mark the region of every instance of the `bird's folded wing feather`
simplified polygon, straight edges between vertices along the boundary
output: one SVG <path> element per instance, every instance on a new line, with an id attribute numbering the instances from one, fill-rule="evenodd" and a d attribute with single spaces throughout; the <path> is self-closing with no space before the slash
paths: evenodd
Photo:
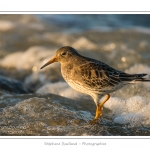
<path id="1" fill-rule="evenodd" d="M 126 73 L 119 71 L 116 70 L 103 63 L 99 64 L 100 63 L 88 63 L 86 64 L 85 64 L 81 66 L 80 67 L 81 70 L 82 80 L 84 80 L 84 83 L 89 86 L 93 88 L 105 89 L 106 88 L 110 87 L 110 89 L 115 86 L 122 82 L 121 77 L 120 79 L 121 75 L 125 75 Z"/>

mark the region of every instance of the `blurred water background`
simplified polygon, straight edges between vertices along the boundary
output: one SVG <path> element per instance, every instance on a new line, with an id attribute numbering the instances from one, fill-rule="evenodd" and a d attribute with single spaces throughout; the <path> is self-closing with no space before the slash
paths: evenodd
<path id="1" fill-rule="evenodd" d="M 71 46 L 78 50 L 80 54 L 100 60 L 117 69 L 130 73 L 148 73 L 147 78 L 150 78 L 150 14 L 110 14 L 59 14 L 16 15 L 0 15 L 0 16 L 0 135 L 77 135 L 82 136 L 99 135 L 103 135 L 107 136 L 112 135 L 135 135 L 139 136 L 150 135 L 150 83 L 139 83 L 129 85 L 111 94 L 111 98 L 105 105 L 103 112 L 103 119 L 96 125 L 90 125 L 88 122 L 93 119 L 95 112 L 95 105 L 93 100 L 90 96 L 74 91 L 64 80 L 61 75 L 59 63 L 53 64 L 40 71 L 41 66 L 55 55 L 56 50 L 63 46 Z"/>

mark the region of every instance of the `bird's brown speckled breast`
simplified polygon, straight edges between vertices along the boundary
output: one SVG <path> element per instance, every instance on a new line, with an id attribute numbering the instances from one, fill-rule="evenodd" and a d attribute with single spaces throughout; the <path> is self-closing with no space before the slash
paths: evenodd
<path id="1" fill-rule="evenodd" d="M 61 65 L 61 72 L 63 77 L 66 81 L 67 83 L 68 81 L 68 80 L 72 78 L 73 77 L 72 73 L 73 75 L 73 65 L 72 64 L 69 64 L 65 65 Z"/>
<path id="2" fill-rule="evenodd" d="M 73 69 L 73 65 L 70 64 L 65 66 L 62 65 L 61 68 L 61 72 L 63 77 L 68 84 L 74 89 L 80 92 L 91 95 L 92 97 L 93 93 L 93 92 L 91 88 L 84 84 L 84 82 L 81 82 L 82 78 L 81 76 L 81 72 L 80 72 L 81 70 L 76 66 L 77 67 Z"/>

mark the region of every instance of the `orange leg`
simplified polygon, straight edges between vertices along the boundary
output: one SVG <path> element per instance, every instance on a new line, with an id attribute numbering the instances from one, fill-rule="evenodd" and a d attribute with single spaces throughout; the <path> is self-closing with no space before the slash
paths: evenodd
<path id="1" fill-rule="evenodd" d="M 100 103 L 97 107 L 96 109 L 96 113 L 94 119 L 93 121 L 92 119 L 92 123 L 97 121 L 99 117 L 103 117 L 102 116 L 103 105 L 109 100 L 110 96 L 111 95 L 107 94 L 105 100 Z"/>

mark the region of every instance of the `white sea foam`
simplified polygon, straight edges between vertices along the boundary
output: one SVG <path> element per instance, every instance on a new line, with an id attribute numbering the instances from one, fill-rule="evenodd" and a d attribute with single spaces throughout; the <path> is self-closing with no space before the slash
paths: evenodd
<path id="1" fill-rule="evenodd" d="M 36 71 L 37 70 L 47 61 L 55 55 L 55 51 L 44 48 L 46 47 L 38 46 L 35 46 L 31 47 L 24 52 L 18 52 L 12 53 L 3 58 L 0 62 L 0 65 L 4 67 L 12 67 L 17 69 L 18 70 L 30 70 L 35 71 L 35 67 L 37 68 Z"/>
<path id="2" fill-rule="evenodd" d="M 61 33 L 62 34 L 56 33 L 47 33 L 47 32 L 42 35 L 43 40 L 48 41 L 53 43 L 58 44 L 62 46 L 71 45 L 71 43 L 75 40 L 74 36 L 71 36 L 67 34 Z"/>
<path id="3" fill-rule="evenodd" d="M 150 34 L 150 29 L 145 27 L 134 27 L 133 31 L 134 30 L 145 34 Z"/>
<path id="4" fill-rule="evenodd" d="M 73 43 L 72 42 L 72 47 L 75 47 L 77 49 L 86 48 L 84 49 L 92 50 L 98 48 L 98 46 L 94 43 L 88 39 L 84 37 L 81 37 L 78 39 Z"/>
<path id="5" fill-rule="evenodd" d="M 131 97 L 125 100 L 126 99 L 115 98 L 117 97 L 111 97 L 109 101 L 105 104 L 105 107 L 111 110 L 112 114 L 113 116 L 114 114 L 114 121 L 115 123 L 124 124 L 129 124 L 133 126 L 146 125 L 150 125 L 150 114 L 149 116 L 150 108 L 150 100 L 146 100 L 143 98 L 139 96 L 133 96 L 135 97 Z"/>
<path id="6" fill-rule="evenodd" d="M 150 67 L 146 65 L 142 64 L 135 64 L 135 65 L 130 67 L 130 68 L 125 70 L 125 72 L 129 73 L 130 74 L 136 74 L 134 73 L 139 74 L 137 73 L 141 74 L 139 73 L 145 73 L 148 75 L 143 78 L 148 78 L 150 81 Z M 143 82 L 143 85 L 150 88 L 150 82 Z"/>
<path id="7" fill-rule="evenodd" d="M 38 83 L 38 85 L 42 85 L 48 83 L 46 82 L 50 82 L 43 73 L 40 73 L 37 71 L 38 72 L 34 72 L 26 77 L 24 83 L 26 87 L 33 85 L 36 85 L 34 84 Z"/>
<path id="8" fill-rule="evenodd" d="M 63 96 L 63 97 L 72 98 L 72 99 L 77 98 L 84 98 L 82 97 L 86 98 L 88 96 L 86 95 L 76 91 L 69 86 L 66 82 L 57 82 L 55 83 L 50 83 L 43 86 L 39 89 L 38 88 L 37 93 L 51 93 Z"/>
<path id="9" fill-rule="evenodd" d="M 12 22 L 7 20 L 0 20 L 0 31 L 6 31 L 14 29 L 15 25 L 16 24 Z"/>
<path id="10" fill-rule="evenodd" d="M 16 53 L 12 53 L 8 55 L 2 59 L 0 61 L 0 65 L 4 67 L 12 67 L 17 68 L 17 63 L 20 62 L 20 57 L 21 57 L 23 53 L 21 52 L 14 52 Z"/>
<path id="11" fill-rule="evenodd" d="M 146 65 L 142 64 L 135 64 L 135 65 L 130 67 L 130 68 L 125 70 L 126 72 L 131 74 L 135 74 L 135 70 L 136 72 L 137 73 L 144 73 L 148 74 L 149 77 L 150 75 L 150 67 Z"/>

